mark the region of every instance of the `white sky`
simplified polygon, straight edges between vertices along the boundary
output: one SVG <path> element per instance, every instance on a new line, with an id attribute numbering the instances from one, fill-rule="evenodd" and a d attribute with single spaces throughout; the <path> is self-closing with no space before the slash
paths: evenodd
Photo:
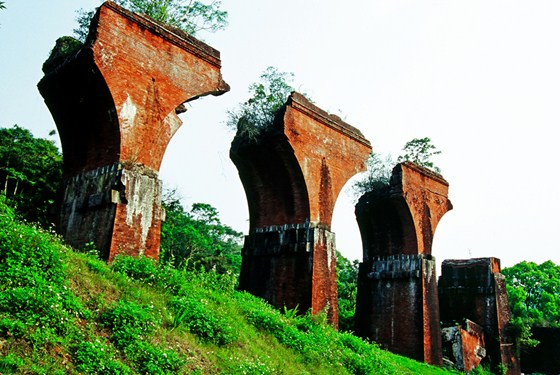
<path id="1" fill-rule="evenodd" d="M 397 156 L 407 140 L 428 136 L 443 153 L 435 160 L 450 185 L 449 197 L 455 208 L 444 216 L 437 229 L 433 253 L 439 261 L 445 259 L 496 256 L 505 267 L 526 259 L 540 263 L 549 259 L 560 265 L 560 246 L 553 241 L 559 231 L 560 179 L 555 166 L 560 100 L 560 4 L 557 0 L 503 1 L 414 0 L 276 1 L 223 0 L 223 8 L 229 12 L 229 26 L 225 31 L 201 36 L 222 54 L 223 76 L 233 89 L 227 94 L 195 101 L 182 117 L 184 124 L 170 143 L 160 174 L 166 186 L 179 188 L 186 204 L 207 202 L 219 209 L 223 222 L 245 233 L 248 227 L 247 203 L 237 172 L 229 157 L 229 146 L 234 134 L 225 127 L 226 110 L 247 99 L 247 87 L 270 65 L 295 74 L 297 88 L 310 94 L 317 105 L 344 118 L 350 124 L 360 129 L 379 153 Z M 42 76 L 41 66 L 58 36 L 70 35 L 75 25 L 75 9 L 96 7 L 100 2 L 93 0 L 6 0 L 7 9 L 0 11 L 0 128 L 16 124 L 31 129 L 36 136 L 45 137 L 56 126 L 36 87 Z M 361 258 L 361 242 L 355 219 L 350 191 L 343 191 L 337 203 L 333 224 L 339 250 L 350 259 Z"/>

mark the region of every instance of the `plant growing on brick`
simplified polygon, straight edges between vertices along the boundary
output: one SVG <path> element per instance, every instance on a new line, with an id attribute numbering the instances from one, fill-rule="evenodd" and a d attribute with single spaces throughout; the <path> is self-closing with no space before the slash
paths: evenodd
<path id="1" fill-rule="evenodd" d="M 353 190 L 356 197 L 359 197 L 364 194 L 371 191 L 381 191 L 388 188 L 393 168 L 398 163 L 409 161 L 440 174 L 440 168 L 435 165 L 433 161 L 433 157 L 442 153 L 432 143 L 430 138 L 426 137 L 422 138 L 415 138 L 405 144 L 402 150 L 404 153 L 398 157 L 395 164 L 390 154 L 384 158 L 379 154 L 372 152 L 366 163 L 367 167 L 367 171 L 362 178 L 356 181 L 353 186 Z"/>
<path id="2" fill-rule="evenodd" d="M 208 4 L 200 1 L 186 0 L 114 0 L 115 3 L 133 12 L 146 15 L 157 21 L 179 29 L 194 36 L 202 31 L 213 32 L 225 29 L 228 15 L 227 11 L 221 10 L 221 1 L 212 1 Z M 75 37 L 83 42 L 87 37 L 89 25 L 95 13 L 93 10 L 88 11 L 80 9 L 77 16 L 78 28 L 74 30 Z"/>
<path id="3" fill-rule="evenodd" d="M 269 66 L 261 75 L 259 81 L 254 83 L 249 86 L 249 91 L 252 96 L 246 102 L 242 103 L 235 109 L 228 110 L 228 115 L 227 126 L 237 129 L 237 136 L 244 137 L 251 140 L 256 140 L 260 133 L 272 126 L 276 114 L 283 106 L 287 98 L 294 89 L 292 86 L 294 76 L 293 73 L 281 72 L 275 67 Z"/>

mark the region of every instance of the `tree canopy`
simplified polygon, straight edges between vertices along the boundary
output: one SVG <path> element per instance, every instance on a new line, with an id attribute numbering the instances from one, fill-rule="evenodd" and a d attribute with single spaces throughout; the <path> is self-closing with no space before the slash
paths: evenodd
<path id="1" fill-rule="evenodd" d="M 512 328 L 524 344 L 531 344 L 530 331 L 531 326 L 541 326 L 560 327 L 560 267 L 549 260 L 539 265 L 533 262 L 524 261 L 502 271 L 506 278 L 509 301 L 512 314 Z"/>
<path id="2" fill-rule="evenodd" d="M 358 272 L 359 260 L 354 260 L 352 261 L 344 257 L 341 253 L 337 251 L 337 275 L 338 297 L 338 314 L 339 330 L 342 332 L 349 332 L 354 331 L 354 318 L 356 306 L 356 302 L 358 278 Z"/>
<path id="3" fill-rule="evenodd" d="M 166 211 L 166 219 L 162 224 L 160 261 L 174 266 L 178 268 L 185 268 L 191 270 L 202 267 L 207 270 L 214 269 L 219 273 L 231 272 L 236 274 L 240 272 L 241 258 L 241 244 L 242 234 L 221 223 L 218 211 L 209 204 L 201 203 L 194 203 L 190 211 L 184 209 L 175 191 L 169 191 L 164 198 L 163 205 Z"/>
<path id="4" fill-rule="evenodd" d="M 8 203 L 14 206 L 21 217 L 29 221 L 37 222 L 46 227 L 50 224 L 48 212 L 49 208 L 54 202 L 55 196 L 62 179 L 62 157 L 56 145 L 50 140 L 34 137 L 30 131 L 15 124 L 12 128 L 0 128 L 0 184 L 2 192 L 7 197 Z"/>
<path id="5" fill-rule="evenodd" d="M 114 2 L 133 12 L 146 15 L 157 21 L 177 28 L 194 36 L 203 31 L 210 32 L 214 32 L 225 29 L 228 23 L 227 20 L 228 15 L 227 11 L 221 10 L 221 1 L 214 0 L 207 4 L 201 1 L 185 0 L 114 0 Z M 95 11 L 80 9 L 77 16 L 78 28 L 74 30 L 75 37 L 83 42 L 86 38 L 89 30 L 90 23 Z"/>

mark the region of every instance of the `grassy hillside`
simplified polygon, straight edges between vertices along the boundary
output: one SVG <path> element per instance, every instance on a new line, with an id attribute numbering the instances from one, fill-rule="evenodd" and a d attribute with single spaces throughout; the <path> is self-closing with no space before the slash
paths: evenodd
<path id="1" fill-rule="evenodd" d="M 255 297 L 235 290 L 235 277 L 219 276 L 212 272 L 186 272 L 159 266 L 146 259 L 118 258 L 110 268 L 91 254 L 77 253 L 62 244 L 55 235 L 18 222 L 0 195 L 0 374 L 298 374 L 446 374 L 446 371 L 388 353 L 349 334 L 337 333 L 326 325 L 324 316 L 295 316 L 293 311 L 279 312 Z"/>

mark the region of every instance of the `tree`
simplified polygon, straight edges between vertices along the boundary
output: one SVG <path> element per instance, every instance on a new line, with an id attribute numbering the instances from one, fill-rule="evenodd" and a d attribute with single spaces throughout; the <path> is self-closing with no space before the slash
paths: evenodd
<path id="1" fill-rule="evenodd" d="M 427 137 L 422 138 L 416 138 L 406 143 L 403 149 L 405 153 L 398 158 L 396 162 L 410 161 L 418 165 L 435 171 L 436 173 L 440 173 L 440 168 L 435 165 L 432 160 L 433 156 L 441 154 L 441 152 L 431 143 L 431 139 Z"/>
<path id="2" fill-rule="evenodd" d="M 195 203 L 189 212 L 185 211 L 175 191 L 166 192 L 163 202 L 163 206 L 166 211 L 166 219 L 162 224 L 160 261 L 174 266 L 178 268 L 195 269 L 202 267 L 207 270 L 214 269 L 219 273 L 231 272 L 238 274 L 240 269 L 241 261 L 241 244 L 242 234 L 221 223 L 218 211 L 209 204 Z"/>
<path id="3" fill-rule="evenodd" d="M 252 96 L 245 102 L 240 104 L 238 109 L 228 110 L 228 116 L 227 125 L 232 128 L 237 129 L 237 135 L 248 139 L 255 140 L 260 133 L 266 129 L 272 126 L 275 116 L 279 109 L 283 107 L 288 97 L 294 90 L 291 84 L 294 77 L 293 73 L 280 72 L 276 67 L 269 66 L 260 76 L 260 81 L 254 83 L 249 86 L 249 91 Z"/>
<path id="4" fill-rule="evenodd" d="M 49 226 L 50 222 L 48 212 L 53 203 L 62 179 L 62 157 L 58 149 L 52 141 L 46 139 L 34 138 L 29 130 L 14 125 L 14 128 L 0 128 L 0 185 L 3 193 L 7 198 L 7 202 L 15 207 L 18 214 L 26 220 L 39 223 L 44 227 Z"/>
<path id="5" fill-rule="evenodd" d="M 343 332 L 349 332 L 354 330 L 354 318 L 356 306 L 356 302 L 358 275 L 358 269 L 359 261 L 357 260 L 351 261 L 343 256 L 340 252 L 337 251 L 337 269 L 338 303 L 338 316 L 339 330 Z"/>
<path id="6" fill-rule="evenodd" d="M 523 345 L 532 345 L 536 342 L 530 338 L 530 329 L 534 326 L 541 326 L 560 327 L 560 266 L 556 265 L 550 260 L 539 265 L 535 263 L 523 261 L 510 268 L 506 268 L 501 271 L 506 277 L 506 282 L 510 307 L 512 314 L 511 327 Z"/>
<path id="7" fill-rule="evenodd" d="M 186 0 L 114 0 L 116 3 L 133 12 L 146 15 L 158 21 L 179 29 L 194 36 L 202 31 L 215 32 L 224 29 L 227 25 L 228 12 L 220 9 L 221 5 L 221 1 L 214 0 L 207 4 L 200 1 Z M 90 23 L 95 12 L 80 9 L 77 16 L 78 28 L 74 30 L 75 36 L 84 43 L 87 36 Z"/>

